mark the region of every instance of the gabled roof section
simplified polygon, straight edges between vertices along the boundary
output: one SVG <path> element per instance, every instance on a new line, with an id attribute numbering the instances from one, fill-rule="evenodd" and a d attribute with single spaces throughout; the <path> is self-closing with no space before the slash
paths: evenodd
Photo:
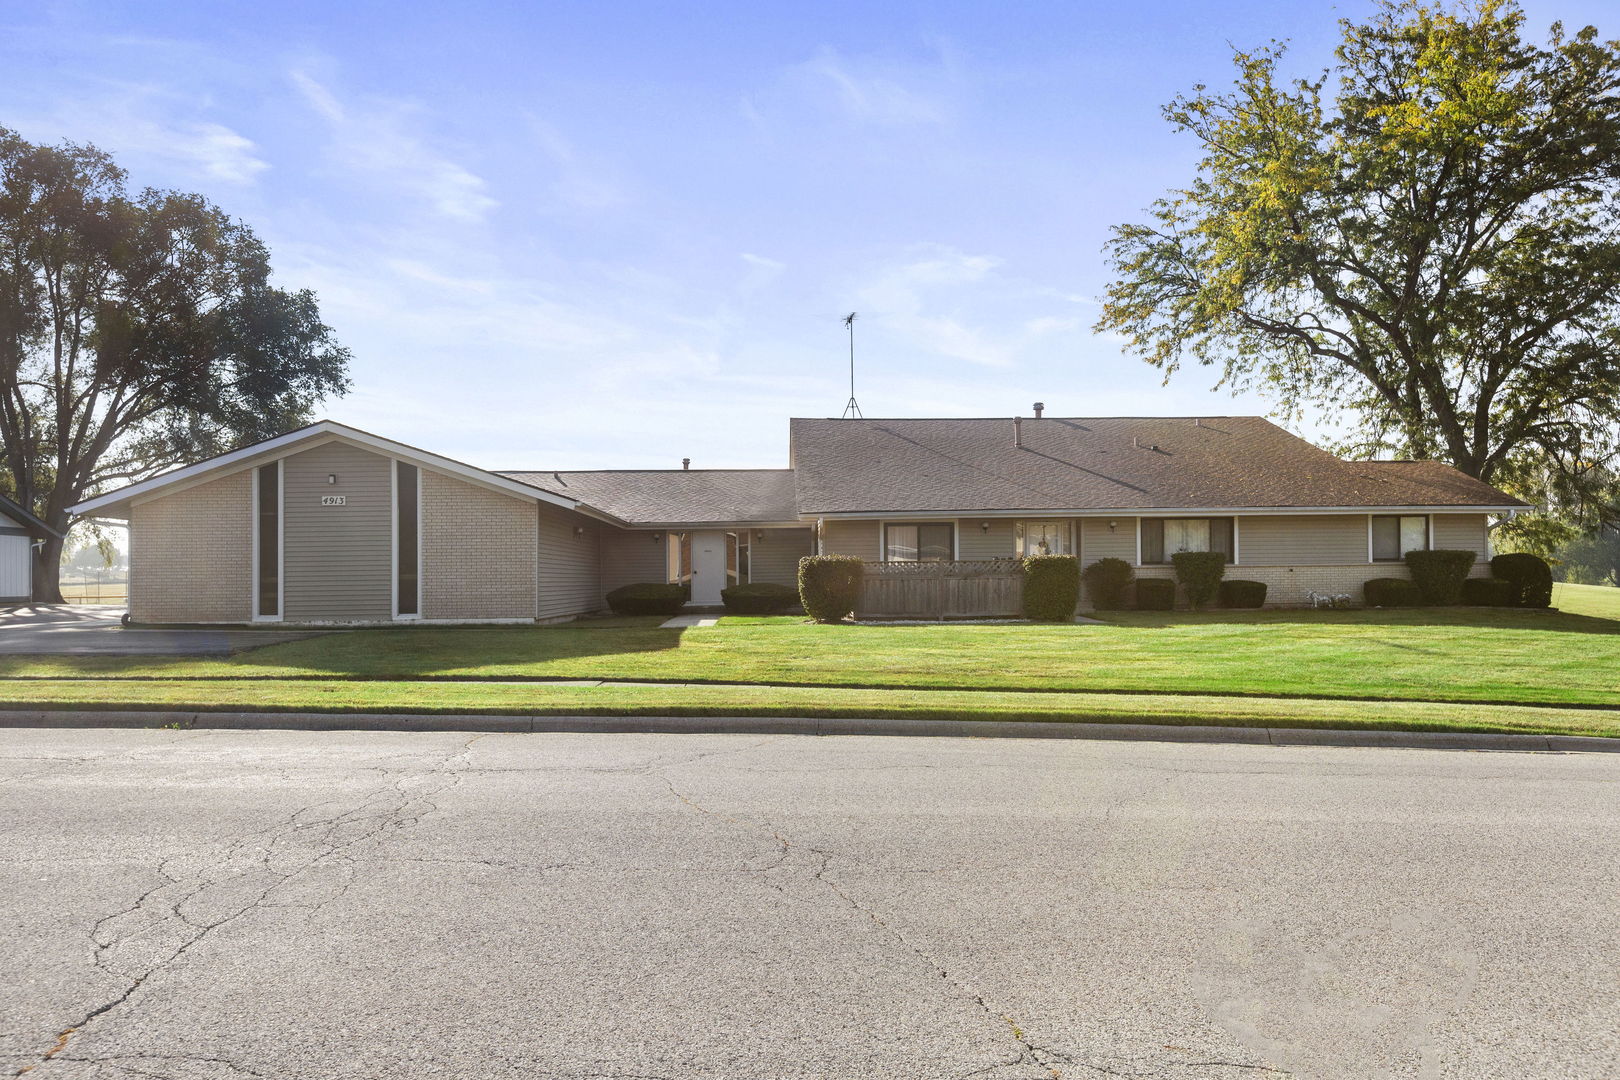
<path id="1" fill-rule="evenodd" d="M 1206 417 L 1024 418 L 1017 446 L 1013 419 L 793 419 L 790 426 L 799 511 L 806 515 L 1093 510 L 1416 508 L 1521 509 L 1528 505 L 1439 462 L 1345 462 L 1259 416 Z"/>
<path id="2" fill-rule="evenodd" d="M 21 527 L 31 530 L 36 539 L 51 536 L 61 538 L 63 534 L 54 529 L 24 506 L 3 494 L 0 494 L 0 513 L 14 521 Z"/>
<path id="3" fill-rule="evenodd" d="M 445 473 L 493 489 L 590 514 L 591 510 L 566 496 L 333 421 L 323 421 L 132 484 L 71 507 L 69 512 L 77 516 L 127 517 L 132 503 L 158 494 L 171 493 L 233 471 L 266 463 L 323 443 L 339 440 Z"/>
<path id="4" fill-rule="evenodd" d="M 756 525 L 797 522 L 793 471 L 784 469 L 683 469 L 679 470 L 513 471 L 500 474 L 525 483 L 543 486 L 597 508 L 629 524 L 647 527 L 671 527 L 691 525 Z"/>

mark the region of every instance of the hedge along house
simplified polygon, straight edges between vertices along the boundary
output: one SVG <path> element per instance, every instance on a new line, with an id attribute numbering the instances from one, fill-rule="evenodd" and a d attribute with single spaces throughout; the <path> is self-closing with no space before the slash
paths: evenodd
<path id="1" fill-rule="evenodd" d="M 1083 563 L 1122 557 L 1142 576 L 1168 575 L 1176 551 L 1213 550 L 1226 554 L 1230 576 L 1266 581 L 1271 604 L 1303 604 L 1310 592 L 1358 594 L 1366 579 L 1405 575 L 1402 556 L 1416 547 L 1474 550 L 1481 575 L 1490 556 L 1489 520 L 1528 506 L 1441 463 L 1342 461 L 1258 417 L 1057 419 L 1029 419 L 792 420 L 789 468 L 747 470 L 487 471 L 333 422 L 324 422 L 103 495 L 73 508 L 75 515 L 127 520 L 130 531 L 130 613 L 137 623 L 251 623 L 521 622 L 559 619 L 600 610 L 608 590 L 636 582 L 689 582 L 694 605 L 716 604 L 725 585 L 749 581 L 794 584 L 798 559 L 812 553 L 843 553 L 883 563 L 979 562 L 1041 552 L 1074 554 Z"/>

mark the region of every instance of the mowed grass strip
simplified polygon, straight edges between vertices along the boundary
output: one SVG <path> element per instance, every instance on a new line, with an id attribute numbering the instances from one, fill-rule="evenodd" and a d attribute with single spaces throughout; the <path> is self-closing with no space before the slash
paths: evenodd
<path id="1" fill-rule="evenodd" d="M 780 716 L 1147 723 L 1186 725 L 1248 726 L 1620 736 L 1620 710 L 1562 710 L 1519 706 L 1382 703 L 1230 697 L 799 688 L 731 686 L 561 686 L 545 684 L 379 682 L 199 682 L 192 680 L 133 682 L 43 680 L 6 684 L 0 691 L 0 708 L 96 708 L 113 709 L 526 714 L 541 715 Z"/>
<path id="2" fill-rule="evenodd" d="M 664 630 L 655 619 L 586 621 L 551 627 L 381 629 L 325 636 L 256 649 L 217 661 L 142 657 L 0 657 L 0 675 L 15 677 L 194 678 L 521 679 L 606 679 L 952 690 L 1100 691 L 1620 706 L 1620 621 L 1564 612 L 1456 608 L 1384 611 L 1293 611 L 1113 614 L 1106 625 L 977 625 L 817 626 L 796 618 L 728 618 L 711 628 Z"/>

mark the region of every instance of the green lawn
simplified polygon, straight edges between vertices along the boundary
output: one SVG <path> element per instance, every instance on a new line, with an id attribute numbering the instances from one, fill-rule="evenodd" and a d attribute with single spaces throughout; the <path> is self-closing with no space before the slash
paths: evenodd
<path id="1" fill-rule="evenodd" d="M 547 627 L 381 629 L 331 635 L 254 649 L 221 660 L 138 657 L 0 657 L 0 706 L 678 714 L 1007 718 L 1620 734 L 1620 590 L 1560 585 L 1557 612 L 1469 609 L 1114 614 L 1104 625 L 991 625 L 817 626 L 796 618 L 726 618 L 716 627 L 664 631 L 655 619 L 600 619 Z M 561 685 L 543 680 L 618 680 L 620 685 Z"/>
<path id="2" fill-rule="evenodd" d="M 269 646 L 226 659 L 0 657 L 0 676 L 192 679 L 604 679 L 954 690 L 1099 691 L 1620 706 L 1620 621 L 1572 613 L 1460 609 L 1388 611 L 1118 614 L 1106 626 L 1004 625 L 816 626 L 795 618 L 734 618 L 708 629 L 662 630 L 653 619 L 549 627 L 371 630 Z"/>
<path id="3" fill-rule="evenodd" d="M 1553 604 L 1562 611 L 1582 615 L 1620 621 L 1620 587 L 1554 583 Z"/>
<path id="4" fill-rule="evenodd" d="M 45 680 L 0 686 L 0 707 L 161 709 L 204 712 L 217 710 L 592 715 L 726 715 L 1147 723 L 1184 725 L 1257 726 L 1620 736 L 1620 710 L 1403 702 L 1370 704 L 1358 701 L 1178 695 L 852 689 L 715 685 L 617 685 L 581 686 L 535 683 L 348 681 L 261 681 L 154 680 L 150 681 Z"/>

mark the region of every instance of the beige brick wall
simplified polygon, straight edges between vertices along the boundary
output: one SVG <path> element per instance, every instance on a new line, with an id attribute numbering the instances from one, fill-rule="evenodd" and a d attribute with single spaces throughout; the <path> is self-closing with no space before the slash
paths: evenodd
<path id="1" fill-rule="evenodd" d="M 539 544 L 537 516 L 533 500 L 505 495 L 425 468 L 421 469 L 422 616 L 426 619 L 533 619 L 536 613 L 536 587 Z"/>
<path id="2" fill-rule="evenodd" d="M 252 469 L 245 470 L 136 505 L 131 508 L 129 536 L 130 617 L 137 622 L 244 623 L 252 619 Z"/>

